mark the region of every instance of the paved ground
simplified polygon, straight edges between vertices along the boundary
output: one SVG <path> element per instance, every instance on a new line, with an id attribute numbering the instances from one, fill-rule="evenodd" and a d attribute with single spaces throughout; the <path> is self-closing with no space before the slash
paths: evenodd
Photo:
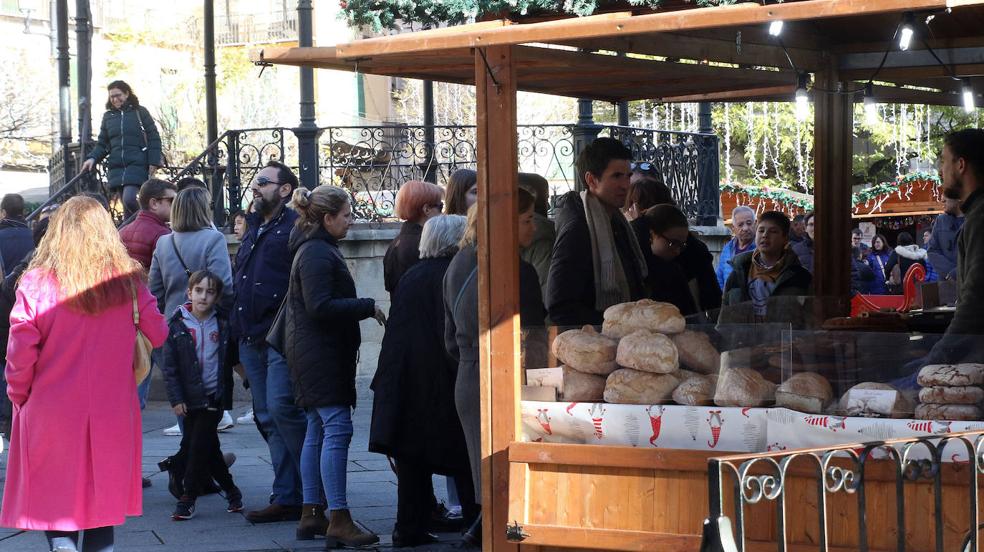
<path id="1" fill-rule="evenodd" d="M 152 401 L 144 413 L 144 474 L 150 476 L 155 485 L 144 491 L 144 516 L 131 519 L 116 531 L 116 550 L 128 552 L 156 552 L 170 550 L 185 552 L 309 551 L 324 549 L 323 541 L 295 541 L 295 522 L 254 525 L 246 521 L 242 515 L 225 513 L 225 501 L 215 494 L 198 500 L 196 518 L 182 523 L 169 519 L 175 503 L 166 488 L 166 474 L 157 472 L 156 462 L 177 450 L 179 438 L 163 436 L 161 430 L 175 423 L 168 404 Z M 360 401 L 354 417 L 355 433 L 349 456 L 348 498 L 354 518 L 381 536 L 380 549 L 391 549 L 391 534 L 396 513 L 396 480 L 385 457 L 367 451 L 368 430 L 371 407 L 371 394 L 365 381 L 360 381 L 359 389 Z M 254 426 L 237 426 L 221 435 L 223 450 L 234 452 L 238 458 L 231 471 L 243 494 L 247 509 L 262 508 L 267 502 L 272 480 L 269 451 Z M 42 533 L 0 529 L 0 551 L 42 551 L 47 549 Z M 455 534 L 441 534 L 442 543 L 414 549 L 443 551 L 455 549 L 459 536 Z M 441 500 L 446 490 L 442 478 L 435 478 L 435 487 Z M 248 405 L 243 403 L 233 411 L 236 416 L 242 415 Z M 0 461 L 0 476 L 5 476 L 5 453 Z"/>

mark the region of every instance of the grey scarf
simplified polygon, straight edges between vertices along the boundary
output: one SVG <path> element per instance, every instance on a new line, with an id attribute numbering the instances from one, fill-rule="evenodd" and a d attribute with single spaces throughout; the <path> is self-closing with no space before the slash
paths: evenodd
<path id="1" fill-rule="evenodd" d="M 583 190 L 580 194 L 583 203 L 590 237 L 594 276 L 595 294 L 595 310 L 602 311 L 613 305 L 633 300 L 628 282 L 615 242 L 612 223 L 621 225 L 629 239 L 636 266 L 640 267 L 643 281 L 647 275 L 647 266 L 641 250 L 631 227 L 619 210 L 611 216 L 600 201 L 595 196 Z"/>

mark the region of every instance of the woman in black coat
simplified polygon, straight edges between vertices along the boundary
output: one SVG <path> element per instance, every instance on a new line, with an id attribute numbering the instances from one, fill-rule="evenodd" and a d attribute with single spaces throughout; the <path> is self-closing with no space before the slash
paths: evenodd
<path id="1" fill-rule="evenodd" d="M 648 270 L 647 281 L 653 300 L 674 304 L 684 316 L 695 314 L 698 310 L 689 286 L 687 277 L 682 266 L 675 261 L 686 250 L 689 236 L 689 226 L 686 216 L 676 206 L 664 204 L 651 207 L 634 220 L 632 224 L 641 245 L 649 245 L 643 248 Z"/>
<path id="2" fill-rule="evenodd" d="M 358 351 L 361 343 L 359 321 L 373 317 L 382 325 L 386 318 L 373 299 L 357 298 L 355 284 L 338 247 L 338 241 L 344 238 L 353 221 L 349 194 L 340 188 L 322 185 L 311 191 L 301 188 L 294 193 L 293 204 L 300 215 L 289 242 L 294 256 L 283 314 L 282 346 L 290 370 L 296 404 L 307 411 L 308 427 L 301 455 L 301 471 L 304 513 L 317 517 L 318 507 L 323 508 L 322 495 L 327 498 L 330 524 L 326 535 L 327 545 L 349 547 L 367 546 L 378 542 L 377 536 L 355 525 L 349 512 L 346 496 L 346 473 L 348 450 L 353 432 L 351 412 L 356 402 L 355 378 Z M 303 517 L 298 533 L 306 526 Z"/>
<path id="3" fill-rule="evenodd" d="M 421 181 L 409 181 L 401 186 L 395 201 L 395 213 L 400 219 L 405 221 L 401 227 L 399 235 L 391 242 L 384 256 L 383 262 L 384 274 L 384 285 L 392 300 L 394 292 L 402 275 L 419 260 L 418 248 L 424 223 L 431 218 L 442 213 L 443 207 L 443 192 L 440 187 L 433 183 Z"/>
<path id="4" fill-rule="evenodd" d="M 477 209 L 474 205 L 468 211 L 468 227 L 461 242 L 459 251 L 452 260 L 445 274 L 443 292 L 445 315 L 444 342 L 448 352 L 459 362 L 455 388 L 455 403 L 465 437 L 477 503 L 481 504 L 481 427 L 479 353 L 477 226 Z M 532 265 L 520 260 L 519 267 L 520 320 L 524 327 L 543 326 L 545 314 L 537 273 Z M 528 247 L 535 235 L 534 210 L 534 197 L 521 188 L 518 193 L 519 227 L 519 246 Z M 480 541 L 481 515 L 465 536 L 468 542 Z"/>
<path id="5" fill-rule="evenodd" d="M 110 189 L 115 192 L 122 190 L 122 200 L 127 218 L 140 209 L 137 198 L 139 188 L 162 164 L 161 140 L 155 122 L 146 108 L 142 107 L 129 85 L 123 81 L 114 81 L 107 86 L 109 95 L 95 148 L 90 152 L 82 167 L 82 171 L 88 171 L 105 158 L 107 159 L 107 176 Z"/>
<path id="6" fill-rule="evenodd" d="M 431 473 L 455 476 L 454 482 L 462 499 L 464 519 L 472 519 L 477 515 L 465 441 L 455 404 L 454 390 L 458 364 L 447 353 L 444 344 L 445 314 L 443 300 L 443 282 L 445 274 L 465 229 L 466 218 L 458 215 L 440 215 L 425 222 L 420 242 L 420 260 L 403 275 L 395 289 L 375 375 L 371 387 L 374 394 L 369 450 L 395 459 L 398 482 L 398 507 L 393 539 L 394 547 L 407 547 L 436 542 L 436 537 L 427 533 L 432 505 Z"/>

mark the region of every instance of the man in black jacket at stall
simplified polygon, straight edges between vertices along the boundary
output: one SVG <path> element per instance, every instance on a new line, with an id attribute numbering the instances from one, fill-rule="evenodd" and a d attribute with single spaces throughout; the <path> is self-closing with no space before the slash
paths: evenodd
<path id="1" fill-rule="evenodd" d="M 0 205 L 0 271 L 0 275 L 5 276 L 11 272 L 34 247 L 31 230 L 24 217 L 25 202 L 21 195 L 12 193 L 4 195 Z"/>
<path id="2" fill-rule="evenodd" d="M 646 266 L 641 249 L 634 233 L 620 210 L 625 203 L 631 175 L 631 151 L 619 141 L 611 138 L 598 138 L 582 151 L 577 160 L 577 177 L 586 185 L 583 192 L 571 192 L 562 196 L 556 216 L 557 233 L 548 277 L 546 303 L 551 321 L 560 326 L 576 326 L 602 323 L 604 309 L 615 304 L 642 299 L 648 296 L 645 288 Z"/>

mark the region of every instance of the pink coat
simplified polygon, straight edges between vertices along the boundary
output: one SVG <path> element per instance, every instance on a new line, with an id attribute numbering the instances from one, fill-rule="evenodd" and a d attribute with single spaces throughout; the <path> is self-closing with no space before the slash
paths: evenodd
<path id="1" fill-rule="evenodd" d="M 10 318 L 11 325 L 6 367 L 7 393 L 13 404 L 12 427 L 0 525 L 20 529 L 69 531 L 124 524 L 126 516 L 142 515 L 141 469 L 142 441 L 141 420 L 132 363 L 135 338 L 131 301 L 111 308 L 96 316 L 81 314 L 58 303 L 54 279 L 35 269 L 23 275 Z M 164 343 L 168 328 L 149 289 L 139 286 L 140 328 L 156 348 Z"/>

